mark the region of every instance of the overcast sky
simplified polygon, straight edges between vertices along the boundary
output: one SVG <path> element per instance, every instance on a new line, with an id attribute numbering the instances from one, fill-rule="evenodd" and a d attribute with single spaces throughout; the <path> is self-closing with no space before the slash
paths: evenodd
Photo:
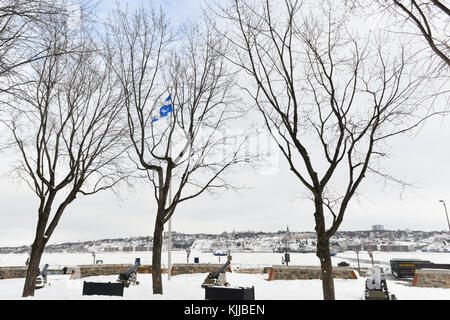
<path id="1" fill-rule="evenodd" d="M 448 230 L 444 208 L 439 200 L 447 200 L 450 209 L 450 118 L 444 119 L 437 118 L 428 122 L 416 137 L 403 137 L 392 140 L 392 155 L 384 164 L 388 171 L 398 177 L 415 182 L 416 189 L 403 191 L 398 187 L 383 187 L 383 183 L 371 177 L 367 178 L 359 191 L 362 195 L 349 209 L 340 230 L 368 230 L 375 224 L 382 224 L 387 229 Z M 313 209 L 310 202 L 303 197 L 305 191 L 288 169 L 284 160 L 280 156 L 280 166 L 275 174 L 262 176 L 257 170 L 247 169 L 228 177 L 234 182 L 247 187 L 238 193 L 230 192 L 214 196 L 205 195 L 181 205 L 173 218 L 173 229 L 178 232 L 195 233 L 219 233 L 232 230 L 277 231 L 289 227 L 291 231 L 314 231 Z M 141 183 L 132 190 L 123 190 L 119 196 L 105 192 L 89 198 L 79 198 L 70 206 L 57 228 L 50 242 L 55 243 L 119 237 L 152 235 L 156 208 L 150 184 Z M 30 245 L 33 240 L 36 223 L 36 197 L 26 186 L 12 179 L 7 173 L 15 158 L 2 152 L 0 174 L 0 246 Z M 159 0 L 152 3 L 160 3 L 176 25 L 188 18 L 194 19 L 200 13 L 198 1 L 176 0 Z M 111 8 L 110 1 L 105 1 L 101 7 L 105 12 Z M 134 6 L 139 1 L 130 1 Z"/>

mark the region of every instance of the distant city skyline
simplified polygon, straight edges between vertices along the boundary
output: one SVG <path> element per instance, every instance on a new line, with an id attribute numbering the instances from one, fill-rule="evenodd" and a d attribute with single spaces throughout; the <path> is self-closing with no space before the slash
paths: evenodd
<path id="1" fill-rule="evenodd" d="M 251 230 L 244 230 L 224 231 L 216 233 L 207 233 L 203 232 L 195 233 L 191 233 L 174 230 L 172 232 L 173 235 L 179 234 L 192 236 L 199 235 L 203 235 L 220 236 L 225 233 L 229 235 L 234 233 L 237 234 L 250 233 L 259 234 L 257 233 L 267 234 L 288 233 L 286 229 L 281 229 L 277 231 Z M 446 233 L 446 231 L 438 230 L 431 230 L 427 231 L 423 230 L 401 229 L 393 229 L 373 230 L 373 228 L 367 228 L 369 229 L 351 230 L 339 230 L 336 234 L 343 233 L 347 233 L 352 232 L 356 233 L 361 232 L 380 232 L 384 233 L 395 232 L 409 232 L 413 233 L 417 232 L 432 233 Z M 139 239 L 151 237 L 150 235 L 131 235 L 122 237 L 82 239 L 76 241 L 54 242 L 49 242 L 49 245 L 57 245 L 73 243 L 98 242 L 103 241 L 123 239 Z M 289 233 L 296 234 L 311 234 L 315 237 L 315 231 L 312 230 L 308 231 L 298 231 L 289 229 Z M 20 244 L 18 245 L 4 246 L 0 245 L 0 248 L 4 248 L 11 247 L 15 248 L 31 246 L 28 244 Z M 164 238 L 165 245 L 167 241 L 167 236 L 165 233 Z"/>

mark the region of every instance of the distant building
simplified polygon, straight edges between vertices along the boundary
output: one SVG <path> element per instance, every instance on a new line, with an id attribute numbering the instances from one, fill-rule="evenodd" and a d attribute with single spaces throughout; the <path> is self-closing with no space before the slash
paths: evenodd
<path id="1" fill-rule="evenodd" d="M 372 231 L 384 231 L 384 226 L 382 225 L 373 225 L 372 227 Z"/>
<path id="2" fill-rule="evenodd" d="M 135 249 L 132 247 L 123 247 L 122 250 L 124 252 L 131 252 Z"/>
<path id="3" fill-rule="evenodd" d="M 364 251 L 378 251 L 378 245 L 374 244 L 366 244 L 368 245 L 364 245 L 363 248 Z"/>
<path id="4" fill-rule="evenodd" d="M 381 245 L 380 248 L 381 251 L 386 252 L 409 252 L 409 247 L 405 245 Z"/>
<path id="5" fill-rule="evenodd" d="M 172 230 L 171 233 L 172 238 L 173 238 L 179 235 L 184 235 L 182 234 Z M 166 238 L 170 237 L 169 236 L 169 232 L 167 231 L 166 231 L 163 233 L 163 237 Z"/>
<path id="6" fill-rule="evenodd" d="M 292 236 L 291 234 L 291 239 L 306 239 L 313 238 L 310 235 L 306 234 L 293 234 Z"/>
<path id="7" fill-rule="evenodd" d="M 140 252 L 151 251 L 150 247 L 143 246 L 139 246 L 135 248 L 135 250 L 136 252 Z"/>
<path id="8" fill-rule="evenodd" d="M 348 245 L 347 248 L 348 251 L 361 251 L 362 247 L 361 245 Z"/>

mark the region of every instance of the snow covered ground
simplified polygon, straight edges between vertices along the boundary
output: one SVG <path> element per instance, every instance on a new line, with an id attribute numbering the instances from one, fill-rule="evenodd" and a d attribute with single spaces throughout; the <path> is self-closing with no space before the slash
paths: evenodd
<path id="1" fill-rule="evenodd" d="M 158 300 L 204 300 L 204 289 L 200 288 L 207 274 L 181 275 L 172 277 L 168 282 L 167 275 L 163 276 L 164 296 L 152 295 L 151 275 L 139 274 L 138 279 L 141 283 L 137 286 L 132 286 L 124 291 L 124 297 L 82 296 L 83 281 L 106 282 L 113 282 L 117 281 L 117 276 L 103 276 L 87 278 L 80 280 L 69 280 L 69 276 L 49 276 L 48 280 L 50 285 L 37 291 L 33 299 L 40 300 L 101 300 L 105 299 Z M 268 275 L 251 275 L 231 273 L 227 275 L 227 280 L 233 286 L 255 287 L 255 300 L 322 300 L 321 280 L 266 281 Z M 389 280 L 388 285 L 391 293 L 396 295 L 399 300 L 450 300 L 450 289 L 426 288 L 416 288 Z M 360 278 L 356 280 L 349 280 L 335 279 L 336 300 L 364 300 L 364 279 Z M 0 280 L 0 300 L 7 300 L 20 299 L 24 279 Z"/>
<path id="2" fill-rule="evenodd" d="M 181 275 L 172 277 L 171 281 L 167 281 L 167 275 L 163 276 L 164 296 L 156 296 L 152 295 L 151 275 L 138 274 L 138 279 L 141 285 L 125 289 L 124 298 L 110 297 L 90 297 L 82 296 L 83 281 L 106 282 L 113 282 L 117 281 L 117 276 L 104 276 L 87 278 L 80 280 L 69 280 L 69 276 L 48 276 L 49 286 L 36 292 L 34 299 L 68 300 L 91 299 L 176 300 L 204 300 L 204 289 L 200 288 L 207 274 Z M 255 287 L 256 300 L 322 300 L 321 280 L 267 281 L 268 275 L 252 275 L 233 273 L 227 273 L 227 280 L 233 286 Z M 398 300 L 450 300 L 450 289 L 428 288 L 421 288 L 411 287 L 408 281 L 388 280 L 389 291 L 397 296 Z M 248 267 L 261 267 L 281 264 L 282 253 L 232 253 L 233 258 L 232 265 L 234 269 Z M 388 268 L 389 260 L 395 258 L 411 258 L 429 260 L 436 263 L 450 263 L 450 253 L 390 253 L 374 252 L 374 261 Z M 340 300 L 360 300 L 364 298 L 364 278 L 354 280 L 335 279 L 336 298 Z M 84 264 L 91 264 L 93 260 L 92 254 L 70 253 L 72 254 L 44 254 L 42 263 L 48 263 L 52 267 L 74 266 Z M 103 260 L 103 264 L 126 263 L 133 264 L 135 257 L 141 257 L 141 264 L 151 264 L 151 252 L 133 252 L 129 253 L 96 253 L 96 260 Z M 0 300 L 20 299 L 23 287 L 24 279 L 0 280 Z M 310 266 L 319 265 L 318 259 L 314 253 L 301 254 L 294 252 L 291 256 L 291 265 L 305 265 Z M 27 256 L 26 254 L 0 255 L 0 266 L 23 266 Z M 332 258 L 334 265 L 342 261 L 348 261 L 352 267 L 357 268 L 356 256 L 355 252 L 344 252 Z M 211 253 L 191 252 L 190 261 L 195 257 L 199 257 L 201 263 L 218 263 L 220 259 Z M 177 251 L 172 254 L 173 263 L 186 263 L 186 253 L 182 251 Z M 361 252 L 359 256 L 361 267 L 370 266 L 370 258 L 366 252 Z M 163 253 L 163 264 L 167 264 L 167 253 Z M 226 258 L 221 257 L 222 264 Z"/>

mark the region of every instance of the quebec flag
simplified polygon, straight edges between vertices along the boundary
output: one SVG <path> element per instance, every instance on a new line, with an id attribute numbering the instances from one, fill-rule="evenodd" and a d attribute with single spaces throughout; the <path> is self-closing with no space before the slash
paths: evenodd
<path id="1" fill-rule="evenodd" d="M 160 113 L 159 117 L 155 117 L 152 121 L 152 123 L 156 122 L 161 118 L 167 117 L 169 114 L 169 113 L 173 112 L 173 105 L 171 99 L 171 95 L 169 95 L 169 97 L 165 100 L 164 104 L 160 109 Z"/>

